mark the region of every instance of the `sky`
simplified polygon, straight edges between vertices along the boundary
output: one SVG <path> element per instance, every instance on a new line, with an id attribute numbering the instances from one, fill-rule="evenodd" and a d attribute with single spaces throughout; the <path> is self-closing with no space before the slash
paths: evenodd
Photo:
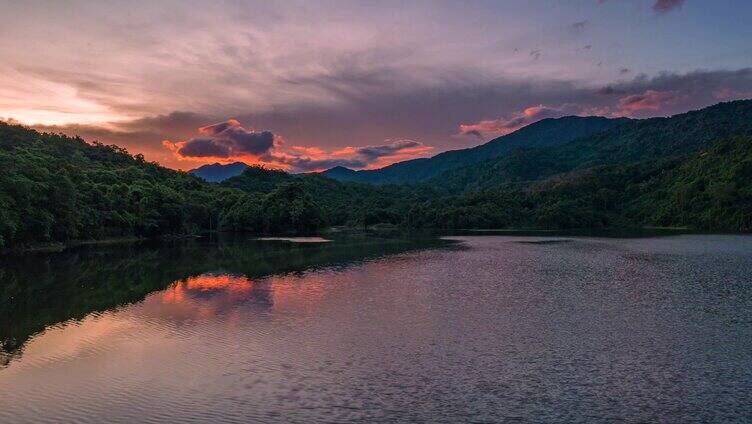
<path id="1" fill-rule="evenodd" d="M 474 146 L 544 118 L 578 114 L 640 118 L 671 115 L 721 102 L 752 97 L 752 2 L 745 0 L 585 0 L 432 1 L 152 1 L 0 0 L 3 21 L 0 31 L 0 120 L 118 145 L 171 168 L 190 169 L 205 163 L 242 161 L 297 172 L 316 171 L 339 165 L 370 170 L 403 160 Z"/>

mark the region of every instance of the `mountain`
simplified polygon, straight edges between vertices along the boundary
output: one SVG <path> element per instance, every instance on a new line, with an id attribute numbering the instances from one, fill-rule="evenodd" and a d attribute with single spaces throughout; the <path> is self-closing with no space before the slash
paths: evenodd
<path id="1" fill-rule="evenodd" d="M 360 181 L 362 176 L 367 174 L 361 171 L 357 171 L 347 168 L 343 166 L 336 166 L 320 173 L 320 174 L 333 179 L 340 181 L 348 181 L 353 182 Z"/>
<path id="2" fill-rule="evenodd" d="M 241 162 L 237 162 L 229 164 L 223 164 L 217 163 L 204 165 L 187 172 L 197 176 L 208 182 L 219 182 L 238 175 L 242 174 L 244 170 L 248 168 L 249 166 Z"/>
<path id="3" fill-rule="evenodd" d="M 428 179 L 448 170 L 469 165 L 497 157 L 518 148 L 548 147 L 561 145 L 578 138 L 593 135 L 629 122 L 627 118 L 616 118 L 567 116 L 560 118 L 548 118 L 529 125 L 509 134 L 499 137 L 479 146 L 471 148 L 444 152 L 432 157 L 403 161 L 380 169 L 355 171 L 340 166 L 321 172 L 325 176 L 342 181 L 350 181 L 380 184 L 387 183 L 415 183 Z"/>
<path id="4" fill-rule="evenodd" d="M 372 184 L 337 181 L 320 174 L 291 175 L 282 171 L 251 167 L 219 184 L 210 184 L 194 175 L 161 167 L 115 146 L 107 146 L 57 134 L 41 133 L 21 126 L 0 124 L 0 248 L 22 248 L 47 243 L 127 237 L 154 237 L 204 233 L 217 230 L 255 233 L 308 233 L 324 226 L 392 224 L 410 228 L 591 228 L 602 227 L 679 226 L 718 231 L 752 231 L 752 99 L 725 103 L 671 117 L 629 121 L 580 118 L 553 119 L 480 147 L 401 164 L 390 169 L 418 170 L 425 161 L 445 171 L 419 174 L 422 179 L 412 184 Z M 568 128 L 585 136 L 561 135 L 555 129 Z M 334 168 L 333 175 L 352 176 L 353 171 Z M 482 161 L 484 149 L 502 154 Z M 611 127 L 593 132 L 592 121 Z M 588 131 L 575 131 L 576 123 L 583 123 Z"/>
<path id="5" fill-rule="evenodd" d="M 574 170 L 521 186 L 504 186 L 451 196 L 441 196 L 413 205 L 405 217 L 410 227 L 431 228 L 531 228 L 554 229 L 633 228 L 648 226 L 748 232 L 752 231 L 752 135 L 724 137 L 712 143 L 708 149 L 680 157 L 650 160 L 629 164 L 612 164 Z"/>
<path id="6" fill-rule="evenodd" d="M 567 143 L 539 147 L 513 149 L 498 157 L 444 172 L 431 179 L 425 180 L 424 184 L 440 187 L 449 194 L 498 188 L 510 184 L 527 184 L 559 174 L 605 165 L 622 165 L 684 157 L 695 152 L 710 148 L 716 141 L 733 136 L 752 136 L 752 99 L 718 104 L 710 107 L 664 118 L 655 118 L 628 121 L 623 124 L 595 134 L 575 139 Z"/>

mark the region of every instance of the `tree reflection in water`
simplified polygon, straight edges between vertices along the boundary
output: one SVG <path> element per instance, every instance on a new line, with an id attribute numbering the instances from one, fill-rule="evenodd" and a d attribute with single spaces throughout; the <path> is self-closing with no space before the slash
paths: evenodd
<path id="1" fill-rule="evenodd" d="M 351 263 L 412 250 L 444 246 L 451 243 L 437 238 L 408 236 L 381 238 L 363 235 L 338 238 L 332 243 L 297 243 L 243 239 L 198 240 L 174 242 L 150 242 L 116 246 L 93 246 L 76 248 L 57 253 L 38 253 L 0 258 L 0 366 L 7 364 L 14 355 L 18 355 L 24 343 L 33 335 L 52 325 L 143 300 L 146 310 L 179 320 L 219 314 L 240 303 L 247 303 L 259 308 L 273 307 L 271 286 L 275 279 L 266 279 L 259 284 L 260 277 L 301 272 L 312 268 L 346 266 Z"/>

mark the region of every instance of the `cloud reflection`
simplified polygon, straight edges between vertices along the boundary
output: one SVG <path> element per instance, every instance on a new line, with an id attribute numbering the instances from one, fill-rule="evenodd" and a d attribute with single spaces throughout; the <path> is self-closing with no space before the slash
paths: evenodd
<path id="1" fill-rule="evenodd" d="M 195 320 L 212 318 L 226 314 L 241 305 L 249 305 L 254 308 L 269 309 L 273 304 L 273 298 L 270 284 L 264 280 L 254 281 L 244 276 L 222 273 L 207 273 L 177 281 L 164 291 L 153 294 L 146 298 L 143 305 L 145 315 L 156 316 L 180 321 L 191 319 Z"/>

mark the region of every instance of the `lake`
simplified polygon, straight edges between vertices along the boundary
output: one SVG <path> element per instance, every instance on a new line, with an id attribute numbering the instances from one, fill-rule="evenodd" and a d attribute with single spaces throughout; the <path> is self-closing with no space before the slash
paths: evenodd
<path id="1" fill-rule="evenodd" d="M 321 243 L 298 243 L 288 240 L 236 240 L 176 242 L 78 248 L 59 253 L 3 258 L 0 266 L 0 422 L 297 422 L 636 422 L 752 422 L 752 237 L 736 235 L 687 235 L 639 238 L 484 235 L 437 238 L 395 238 L 347 237 Z"/>

